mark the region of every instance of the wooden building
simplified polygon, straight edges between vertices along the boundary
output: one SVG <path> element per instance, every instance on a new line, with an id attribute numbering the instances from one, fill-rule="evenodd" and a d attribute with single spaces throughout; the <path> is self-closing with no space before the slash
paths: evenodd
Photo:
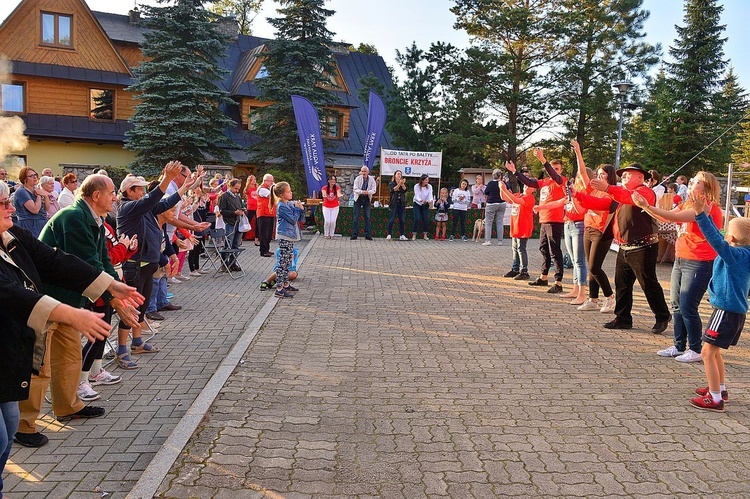
<path id="1" fill-rule="evenodd" d="M 138 24 L 139 16 L 137 11 L 122 15 L 91 11 L 84 0 L 22 0 L 0 26 L 0 52 L 13 64 L 10 79 L 2 82 L 2 109 L 5 114 L 18 115 L 25 121 L 29 144 L 26 150 L 12 152 L 17 161 L 39 169 L 49 167 L 61 174 L 63 164 L 74 164 L 126 166 L 134 160 L 136 154 L 123 148 L 126 131 L 133 127 L 129 122 L 137 102 L 132 94 L 125 89 L 134 82 L 133 70 L 143 59 L 140 46 L 147 30 Z M 338 68 L 329 89 L 338 99 L 334 115 L 322 124 L 323 135 L 333 140 L 334 147 L 325 154 L 332 171 L 358 169 L 361 165 L 367 119 L 367 108 L 358 98 L 359 78 L 374 74 L 387 88 L 393 85 L 382 57 L 351 52 L 346 44 L 336 44 L 331 48 Z M 252 133 L 253 111 L 266 104 L 259 101 L 256 80 L 267 76 L 262 57 L 270 40 L 237 34 L 236 24 L 223 25 L 234 36 L 220 64 L 228 70 L 228 77 L 216 85 L 226 90 L 236 104 L 224 110 L 237 124 L 225 132 L 234 145 L 228 151 L 237 164 L 234 172 L 240 175 L 254 168 L 245 148 L 262 138 Z M 392 147 L 387 131 L 382 140 L 383 147 Z"/>

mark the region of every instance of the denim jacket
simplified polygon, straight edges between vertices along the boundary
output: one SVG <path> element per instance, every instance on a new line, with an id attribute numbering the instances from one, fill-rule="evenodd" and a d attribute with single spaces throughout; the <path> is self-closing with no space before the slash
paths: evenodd
<path id="1" fill-rule="evenodd" d="M 280 201 L 277 205 L 277 226 L 276 230 L 278 238 L 293 241 L 298 241 L 302 238 L 298 223 L 305 220 L 304 210 L 297 207 L 291 202 Z"/>

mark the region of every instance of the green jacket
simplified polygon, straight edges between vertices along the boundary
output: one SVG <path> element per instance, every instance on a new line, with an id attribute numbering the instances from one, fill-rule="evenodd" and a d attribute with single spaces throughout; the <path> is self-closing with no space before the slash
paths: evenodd
<path id="1" fill-rule="evenodd" d="M 55 247 L 69 254 L 76 256 L 95 268 L 108 274 L 119 280 L 118 276 L 111 263 L 108 253 L 104 226 L 97 223 L 91 210 L 86 202 L 79 198 L 73 205 L 60 210 L 47 222 L 38 238 L 51 247 Z M 44 285 L 44 292 L 61 302 L 77 308 L 82 307 L 86 300 L 81 294 L 52 285 Z M 106 302 L 110 301 L 113 297 L 106 291 L 101 297 Z"/>

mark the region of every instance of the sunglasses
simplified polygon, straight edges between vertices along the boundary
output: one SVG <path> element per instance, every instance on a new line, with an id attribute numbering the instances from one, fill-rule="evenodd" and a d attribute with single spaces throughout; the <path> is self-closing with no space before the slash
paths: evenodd
<path id="1" fill-rule="evenodd" d="M 27 177 L 36 177 L 40 176 L 36 173 L 31 173 L 33 174 L 28 174 Z"/>
<path id="2" fill-rule="evenodd" d="M 0 200 L 0 206 L 2 206 L 7 210 L 12 206 L 12 202 L 10 199 L 6 199 L 4 200 Z"/>

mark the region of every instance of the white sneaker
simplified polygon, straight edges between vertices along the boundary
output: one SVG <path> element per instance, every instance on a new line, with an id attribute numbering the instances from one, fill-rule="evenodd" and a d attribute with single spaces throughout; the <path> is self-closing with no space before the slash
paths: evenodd
<path id="1" fill-rule="evenodd" d="M 498 241 L 497 246 L 503 246 L 503 241 Z"/>
<path id="2" fill-rule="evenodd" d="M 392 238 L 392 237 L 389 233 L 386 237 L 386 240 L 391 240 Z"/>
<path id="3" fill-rule="evenodd" d="M 198 272 L 203 275 L 211 273 L 211 271 L 210 270 L 200 269 L 199 268 Z"/>
<path id="4" fill-rule="evenodd" d="M 111 385 L 116 384 L 122 381 L 121 376 L 115 375 L 112 374 L 102 368 L 98 374 L 94 376 L 89 375 L 89 383 L 91 386 L 102 385 Z"/>
<path id="5" fill-rule="evenodd" d="M 657 352 L 657 355 L 664 357 L 676 357 L 684 355 L 684 351 L 679 351 L 675 346 L 671 346 L 667 348 Z"/>
<path id="6" fill-rule="evenodd" d="M 607 297 L 603 299 L 604 303 L 601 308 L 600 311 L 602 313 L 611 313 L 614 311 L 616 303 L 615 296 L 613 293 L 610 297 Z"/>
<path id="7" fill-rule="evenodd" d="M 701 362 L 702 360 L 701 354 L 696 352 L 691 349 L 689 349 L 682 354 L 674 358 L 676 361 L 681 362 L 689 363 L 690 362 Z"/>
<path id="8" fill-rule="evenodd" d="M 191 277 L 199 277 L 203 275 L 198 271 L 191 271 L 188 275 Z"/>
<path id="9" fill-rule="evenodd" d="M 176 283 L 181 283 L 183 282 L 175 277 L 171 277 L 173 278 L 168 279 L 168 282 L 173 284 Z"/>
<path id="10" fill-rule="evenodd" d="M 96 400 L 100 399 L 100 395 L 95 391 L 93 390 L 91 386 L 87 381 L 83 381 L 78 385 L 77 393 L 80 399 L 87 402 Z"/>
<path id="11" fill-rule="evenodd" d="M 406 241 L 407 239 L 408 238 L 404 235 L 401 235 L 399 239 L 403 241 Z"/>
<path id="12" fill-rule="evenodd" d="M 179 279 L 183 281 L 188 281 L 192 279 L 189 276 L 180 274 L 180 275 L 175 276 Z"/>
<path id="13" fill-rule="evenodd" d="M 577 307 L 578 312 L 579 311 L 585 311 L 600 310 L 600 307 L 598 303 L 593 301 L 589 298 L 582 304 Z"/>
<path id="14" fill-rule="evenodd" d="M 489 246 L 491 245 L 491 241 L 487 241 L 482 243 L 482 246 Z"/>

